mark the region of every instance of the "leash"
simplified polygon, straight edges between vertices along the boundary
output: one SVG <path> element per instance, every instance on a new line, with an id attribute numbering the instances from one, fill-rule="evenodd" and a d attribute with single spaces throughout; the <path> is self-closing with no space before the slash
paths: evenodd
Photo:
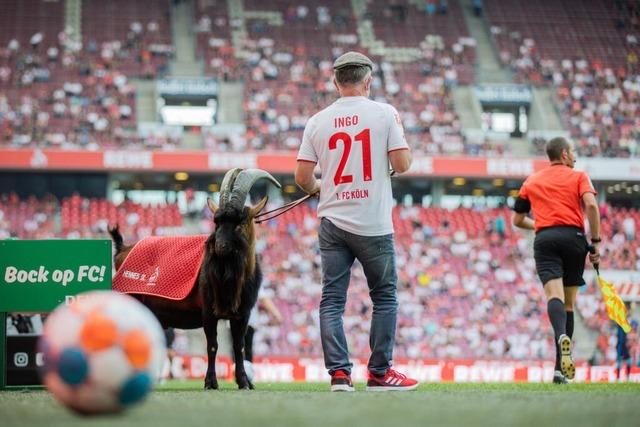
<path id="1" fill-rule="evenodd" d="M 257 224 L 273 219 L 279 216 L 296 207 L 315 195 L 308 195 L 271 210 L 259 213 L 254 219 L 254 222 Z"/>
<path id="2" fill-rule="evenodd" d="M 283 214 L 299 205 L 307 200 L 312 197 L 315 197 L 317 193 L 312 195 L 309 194 L 303 197 L 271 210 L 259 213 L 254 219 L 255 224 L 259 224 L 275 218 Z M 390 178 L 396 175 L 396 171 L 392 169 L 389 170 Z"/>

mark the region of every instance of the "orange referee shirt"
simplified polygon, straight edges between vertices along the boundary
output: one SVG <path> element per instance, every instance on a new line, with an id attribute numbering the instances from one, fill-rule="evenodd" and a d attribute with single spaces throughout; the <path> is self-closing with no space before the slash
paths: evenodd
<path id="1" fill-rule="evenodd" d="M 581 201 L 582 196 L 588 192 L 597 194 L 587 174 L 581 171 L 576 171 L 566 165 L 555 164 L 532 175 L 526 179 L 521 188 L 519 194 L 520 198 L 529 201 L 535 220 L 535 226 L 536 232 L 543 228 L 554 226 L 574 226 L 584 229 L 584 216 Z"/>

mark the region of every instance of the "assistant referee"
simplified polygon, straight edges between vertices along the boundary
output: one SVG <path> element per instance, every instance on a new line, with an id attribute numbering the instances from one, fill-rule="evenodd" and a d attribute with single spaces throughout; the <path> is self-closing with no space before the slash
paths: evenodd
<path id="1" fill-rule="evenodd" d="M 548 315 L 555 334 L 556 352 L 554 383 L 565 383 L 575 375 L 575 366 L 571 356 L 571 342 L 574 326 L 574 308 L 578 287 L 585 284 L 583 275 L 589 244 L 586 238 L 584 228 L 584 212 L 589 222 L 592 242 L 596 252 L 589 254 L 590 263 L 599 263 L 600 223 L 599 211 L 595 195 L 597 194 L 587 174 L 583 172 L 573 170 L 576 160 L 573 143 L 563 137 L 551 139 L 544 147 L 551 163 L 549 167 L 530 176 L 523 184 L 515 203 L 512 221 L 515 226 L 525 229 L 535 230 L 534 255 L 538 275 L 543 285 L 547 301 Z M 526 215 L 532 210 L 535 220 Z"/>

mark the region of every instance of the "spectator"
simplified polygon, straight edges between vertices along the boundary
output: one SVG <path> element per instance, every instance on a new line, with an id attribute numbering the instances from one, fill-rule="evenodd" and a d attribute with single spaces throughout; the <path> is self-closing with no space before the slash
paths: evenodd
<path id="1" fill-rule="evenodd" d="M 627 242 L 635 242 L 636 236 L 636 224 L 634 218 L 628 214 L 623 221 L 622 226 Z"/>

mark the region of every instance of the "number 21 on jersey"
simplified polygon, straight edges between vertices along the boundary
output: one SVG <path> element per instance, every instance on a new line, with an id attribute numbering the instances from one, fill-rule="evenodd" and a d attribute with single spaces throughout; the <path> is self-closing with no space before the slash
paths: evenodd
<path id="1" fill-rule="evenodd" d="M 350 154 L 352 145 L 352 138 L 347 132 L 337 132 L 330 137 L 329 144 L 329 149 L 334 150 L 338 148 L 338 141 L 342 141 L 344 147 L 340 161 L 334 177 L 334 184 L 337 185 L 353 182 L 353 175 L 344 175 L 344 170 Z M 370 140 L 370 129 L 365 129 L 354 136 L 354 140 L 361 142 L 362 158 L 362 169 L 364 181 L 372 181 L 371 153 Z"/>

